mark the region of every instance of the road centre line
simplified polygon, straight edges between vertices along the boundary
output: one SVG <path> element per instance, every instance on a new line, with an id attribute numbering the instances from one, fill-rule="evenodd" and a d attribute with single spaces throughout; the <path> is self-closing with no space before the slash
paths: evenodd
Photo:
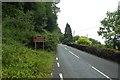
<path id="1" fill-rule="evenodd" d="M 67 50 L 67 48 L 65 46 L 64 48 Z"/>
<path id="2" fill-rule="evenodd" d="M 78 58 L 80 58 L 78 56 L 73 53 L 74 52 L 69 51 L 71 54 Z"/>
<path id="3" fill-rule="evenodd" d="M 58 63 L 57 61 L 57 66 L 60 67 L 59 61 Z"/>
<path id="4" fill-rule="evenodd" d="M 94 67 L 95 66 L 90 65 L 92 68 L 93 69 L 100 73 L 101 74 L 105 77 L 109 79 L 109 80 L 113 80 L 112 79 L 99 70 Z"/>
<path id="5" fill-rule="evenodd" d="M 59 78 L 60 76 L 61 80 L 63 80 L 63 76 L 62 73 L 59 73 Z"/>

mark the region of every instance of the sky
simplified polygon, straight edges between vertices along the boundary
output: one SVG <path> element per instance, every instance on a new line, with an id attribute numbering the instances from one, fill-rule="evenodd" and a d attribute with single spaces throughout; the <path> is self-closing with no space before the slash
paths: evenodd
<path id="1" fill-rule="evenodd" d="M 101 42 L 101 43 L 105 43 L 104 42 L 105 39 L 102 39 L 102 36 L 98 36 L 97 32 L 102 25 L 101 25 L 100 21 L 104 19 L 106 16 L 107 11 L 114 12 L 112 11 L 116 11 L 118 7 L 118 3 L 120 0 L 60 0 L 60 3 L 56 5 L 60 8 L 61 11 L 58 14 L 58 20 L 57 20 L 59 28 L 61 29 L 62 33 L 64 33 L 66 25 L 67 22 L 70 26 L 72 30 L 73 36 L 77 35 L 82 36 L 89 36 L 87 37 L 95 39 L 97 40 Z"/>

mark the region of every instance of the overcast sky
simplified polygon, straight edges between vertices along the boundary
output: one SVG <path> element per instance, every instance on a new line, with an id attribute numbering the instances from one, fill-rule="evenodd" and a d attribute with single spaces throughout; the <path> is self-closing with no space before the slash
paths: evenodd
<path id="1" fill-rule="evenodd" d="M 105 40 L 101 38 L 103 37 L 98 36 L 97 31 L 98 31 L 100 26 L 101 26 L 100 21 L 105 18 L 107 10 L 108 11 L 112 11 L 110 12 L 117 10 L 118 4 L 118 3 L 120 0 L 60 0 L 60 3 L 56 6 L 60 7 L 61 12 L 59 13 L 58 14 L 58 24 L 63 34 L 65 29 L 66 23 L 69 23 L 73 33 L 75 30 L 75 35 L 84 36 L 88 35 L 89 38 L 92 38 L 97 40 L 103 43 L 104 41 Z"/>

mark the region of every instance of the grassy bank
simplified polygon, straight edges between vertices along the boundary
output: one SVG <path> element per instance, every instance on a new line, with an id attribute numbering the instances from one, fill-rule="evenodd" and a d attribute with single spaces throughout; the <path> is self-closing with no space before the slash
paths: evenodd
<path id="1" fill-rule="evenodd" d="M 9 44 L 7 43 L 8 44 L 3 44 L 3 46 L 2 61 L 3 65 L 2 63 L 2 77 L 5 78 L 50 78 L 50 75 L 52 71 L 52 66 L 55 54 L 53 53 L 55 52 L 49 52 L 41 50 L 36 50 L 38 51 L 28 48 L 21 43 L 19 43 L 13 40 L 13 42 L 12 40 Z"/>
<path id="2" fill-rule="evenodd" d="M 52 3 L 29 3 L 25 2 L 13 3 L 9 3 L 6 2 L 2 3 L 2 50 L 3 48 L 2 55 L 2 74 L 3 78 L 34 78 L 33 80 L 36 78 L 50 78 L 50 75 L 52 71 L 52 67 L 55 55 L 55 51 L 58 43 L 59 41 L 59 36 L 57 35 L 61 35 L 61 33 L 60 29 L 57 24 L 57 13 L 59 12 L 59 8 L 57 8 L 56 4 Z M 42 50 L 42 48 L 41 44 L 37 43 L 37 50 L 38 51 L 34 50 L 34 46 L 33 37 L 35 36 L 45 36 L 46 38 L 45 45 L 45 51 Z"/>

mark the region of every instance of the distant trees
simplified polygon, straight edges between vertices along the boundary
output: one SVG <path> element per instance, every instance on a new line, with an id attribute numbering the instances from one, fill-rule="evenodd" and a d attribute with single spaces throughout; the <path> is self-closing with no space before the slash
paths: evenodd
<path id="1" fill-rule="evenodd" d="M 79 38 L 79 36 L 77 35 L 73 37 L 73 40 L 74 42 L 78 40 Z"/>
<path id="2" fill-rule="evenodd" d="M 73 41 L 72 32 L 70 25 L 67 23 L 65 28 L 64 39 L 63 43 L 69 43 Z"/>
<path id="3" fill-rule="evenodd" d="M 89 39 L 92 43 L 92 45 L 100 44 L 102 43 L 97 40 L 90 38 Z"/>
<path id="4" fill-rule="evenodd" d="M 101 26 L 98 32 L 98 33 L 101 37 L 102 35 L 104 39 L 105 37 L 105 42 L 108 47 L 111 47 L 115 49 L 117 47 L 120 51 L 120 18 L 119 20 L 120 16 L 120 14 L 119 16 L 117 11 L 113 12 L 107 12 L 106 16 L 107 15 L 101 22 L 102 26 L 102 28 Z"/>

